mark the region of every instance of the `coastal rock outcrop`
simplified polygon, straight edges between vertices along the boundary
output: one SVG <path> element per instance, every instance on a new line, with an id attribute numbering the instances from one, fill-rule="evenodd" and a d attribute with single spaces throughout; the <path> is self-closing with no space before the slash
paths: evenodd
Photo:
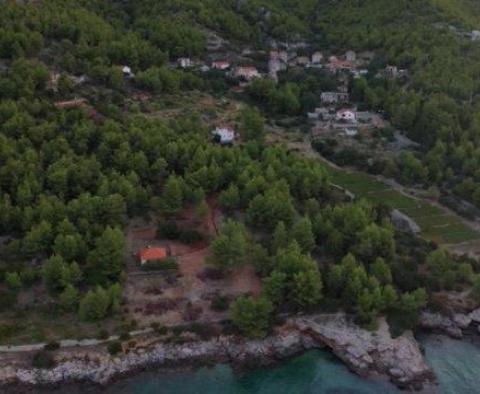
<path id="1" fill-rule="evenodd" d="M 97 347 L 81 349 L 75 348 L 58 350 L 55 357 L 56 365 L 53 369 L 41 369 L 8 365 L 0 367 L 0 385 L 20 383 L 30 385 L 54 385 L 66 382 L 87 381 L 105 385 L 117 376 L 156 366 L 166 366 L 189 365 L 224 362 L 246 367 L 265 366 L 312 348 L 328 347 L 355 372 L 363 376 L 375 373 L 387 375 L 398 385 L 404 387 L 419 387 L 427 381 L 433 380 L 433 375 L 424 361 L 418 346 L 411 334 L 407 333 L 397 338 L 392 338 L 386 321 L 381 319 L 377 330 L 372 332 L 363 329 L 354 324 L 343 313 L 333 315 L 317 315 L 292 318 L 273 335 L 261 340 L 248 341 L 234 337 L 220 337 L 206 341 L 193 341 L 179 344 L 165 343 L 157 343 L 148 347 L 135 349 L 117 356 L 110 356 L 103 350 Z"/>
<path id="2" fill-rule="evenodd" d="M 392 338 L 388 324 L 385 319 L 379 319 L 377 331 L 367 331 L 350 322 L 346 316 L 341 314 L 327 316 L 313 316 L 297 319 L 296 323 L 300 330 L 306 333 L 319 342 L 323 343 L 328 347 L 355 372 L 362 376 L 366 376 L 373 372 L 387 375 L 398 385 L 404 387 L 418 387 L 426 381 L 434 379 L 432 372 L 424 360 L 417 343 L 412 334 L 408 332 L 396 338 Z"/>

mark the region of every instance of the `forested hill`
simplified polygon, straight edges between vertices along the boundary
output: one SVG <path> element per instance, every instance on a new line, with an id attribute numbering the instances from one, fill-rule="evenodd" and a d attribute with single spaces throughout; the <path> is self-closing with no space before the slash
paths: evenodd
<path id="1" fill-rule="evenodd" d="M 137 251 L 127 248 L 125 230 L 134 218 L 157 224 L 161 240 L 175 237 L 189 243 L 206 242 L 214 265 L 227 272 L 238 265 L 252 263 L 263 282 L 262 298 L 240 298 L 232 314 L 251 316 L 248 326 L 255 336 L 265 334 L 273 309 L 303 310 L 318 306 L 324 295 L 331 307 L 339 305 L 356 313 L 362 323 L 371 323 L 379 313 L 395 310 L 411 327 L 432 291 L 470 288 L 475 283 L 475 296 L 480 302 L 480 266 L 465 257 L 453 258 L 435 245 L 395 231 L 389 221 L 389 208 L 361 201 L 350 204 L 330 186 L 329 175 L 321 163 L 288 151 L 284 146 L 266 144 L 263 138 L 264 113 L 247 105 L 234 114 L 244 143 L 228 148 L 213 143 L 197 112 L 182 107 L 203 93 L 226 107 L 225 97 L 248 101 L 248 88 L 238 96 L 223 73 L 212 70 L 206 47 L 213 31 L 227 42 L 227 49 L 219 55 L 228 57 L 254 47 L 264 67 L 274 42 L 305 43 L 330 55 L 349 49 L 374 52 L 367 77 L 349 80 L 349 90 L 357 105 L 385 114 L 393 125 L 421 144 L 421 152 L 404 163 L 388 162 L 380 165 L 406 183 L 452 191 L 480 207 L 480 42 L 467 38 L 473 28 L 476 6 L 466 0 L 460 3 L 420 0 L 135 0 L 116 1 L 94 0 L 0 0 L 0 321 L 0 341 L 32 327 L 24 318 L 43 313 L 42 324 L 56 323 L 51 314 L 79 315 L 81 321 L 93 321 L 124 312 L 121 286 L 137 264 L 124 265 Z M 294 84 L 263 78 L 256 80 L 283 112 L 304 121 L 299 98 L 301 89 L 316 85 L 316 78 Z M 218 210 L 228 219 L 213 242 L 200 231 L 176 227 L 175 218 L 187 210 L 198 217 L 207 215 L 209 198 L 218 199 Z M 408 83 L 374 76 L 388 64 L 408 70 Z M 208 69 L 178 67 L 179 57 L 191 57 Z M 179 116 L 161 116 L 176 105 Z M 264 318 L 263 326 L 257 328 L 256 314 Z M 221 311 L 229 307 L 221 300 Z"/>

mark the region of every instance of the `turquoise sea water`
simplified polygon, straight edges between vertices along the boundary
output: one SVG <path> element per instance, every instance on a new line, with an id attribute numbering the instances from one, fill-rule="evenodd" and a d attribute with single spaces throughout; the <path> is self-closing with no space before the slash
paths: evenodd
<path id="1" fill-rule="evenodd" d="M 110 394 L 203 394 L 282 394 L 305 393 L 352 394 L 400 393 L 392 385 L 387 382 L 364 380 L 351 373 L 328 352 L 312 351 L 282 364 L 272 369 L 254 371 L 241 375 L 236 374 L 227 365 L 218 365 L 212 368 L 203 368 L 193 372 L 176 373 L 159 375 L 151 374 L 145 374 L 130 381 L 121 382 L 106 392 Z"/>
<path id="2" fill-rule="evenodd" d="M 385 381 L 362 379 L 352 373 L 330 353 L 325 351 L 312 351 L 269 369 L 257 370 L 242 374 L 235 373 L 228 365 L 218 365 L 214 367 L 197 369 L 193 371 L 159 372 L 144 373 L 115 383 L 105 391 L 97 388 L 62 388 L 54 393 L 69 394 L 88 394 L 92 393 L 121 394 L 299 394 L 307 393 L 324 394 L 395 394 L 404 393 Z M 459 394 L 480 394 L 480 345 L 467 341 L 458 341 L 438 336 L 426 336 L 419 339 L 425 350 L 425 357 L 438 377 L 439 385 L 433 388 L 429 388 L 423 393 Z"/>
<path id="3" fill-rule="evenodd" d="M 460 341 L 438 336 L 429 336 L 421 339 L 421 342 L 425 349 L 425 356 L 427 361 L 434 371 L 439 382 L 439 392 L 443 394 L 476 394 L 480 393 L 480 344 L 467 341 Z"/>

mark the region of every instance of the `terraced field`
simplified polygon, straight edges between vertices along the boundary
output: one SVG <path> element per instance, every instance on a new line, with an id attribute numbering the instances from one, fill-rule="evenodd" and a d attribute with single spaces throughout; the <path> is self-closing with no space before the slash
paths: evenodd
<path id="1" fill-rule="evenodd" d="M 425 238 L 436 242 L 440 244 L 456 244 L 479 239 L 480 241 L 480 233 L 464 224 L 460 218 L 426 201 L 405 195 L 383 182 L 377 180 L 367 174 L 359 172 L 341 170 L 325 165 L 330 174 L 333 183 L 346 189 L 353 193 L 359 198 L 364 198 L 375 203 L 383 203 L 402 212 L 412 218 L 421 228 L 421 235 Z"/>

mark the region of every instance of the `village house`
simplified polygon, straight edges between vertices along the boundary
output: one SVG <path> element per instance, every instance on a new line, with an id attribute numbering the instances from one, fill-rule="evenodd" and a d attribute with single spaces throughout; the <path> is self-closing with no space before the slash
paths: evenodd
<path id="1" fill-rule="evenodd" d="M 286 63 L 285 63 L 278 59 L 270 59 L 268 64 L 269 72 L 271 73 L 275 72 L 274 73 L 281 71 L 286 70 Z"/>
<path id="2" fill-rule="evenodd" d="M 385 75 L 391 78 L 395 78 L 397 77 L 399 72 L 397 66 L 387 65 L 385 69 Z"/>
<path id="3" fill-rule="evenodd" d="M 309 65 L 310 61 L 309 57 L 305 56 L 298 56 L 296 60 L 296 64 L 300 66 L 305 66 Z"/>
<path id="4" fill-rule="evenodd" d="M 60 77 L 60 74 L 56 72 L 53 71 L 49 73 L 49 78 L 47 82 L 47 89 L 52 91 L 57 92 L 58 90 L 58 81 Z"/>
<path id="5" fill-rule="evenodd" d="M 349 95 L 348 93 L 338 92 L 322 92 L 321 95 L 321 99 L 322 103 L 326 104 L 345 103 L 349 101 Z"/>
<path id="6" fill-rule="evenodd" d="M 356 60 L 356 53 L 354 51 L 350 50 L 348 51 L 347 51 L 345 55 L 345 59 L 350 62 L 355 62 Z"/>
<path id="7" fill-rule="evenodd" d="M 289 55 L 287 51 L 283 50 L 282 50 L 278 52 L 278 59 L 285 63 L 285 64 L 287 63 L 289 59 Z"/>
<path id="8" fill-rule="evenodd" d="M 243 80 L 249 81 L 257 77 L 257 78 L 262 76 L 261 75 L 255 67 L 251 66 L 240 66 L 235 69 L 234 76 L 238 78 L 245 79 Z"/>
<path id="9" fill-rule="evenodd" d="M 287 51 L 281 50 L 280 51 L 276 50 L 271 50 L 269 56 L 270 54 L 270 59 L 279 60 L 285 63 L 287 63 L 289 59 L 288 55 L 289 56 Z"/>
<path id="10" fill-rule="evenodd" d="M 317 113 L 320 119 L 324 121 L 329 121 L 333 120 L 335 116 L 335 112 L 334 109 L 330 109 L 325 107 L 319 107 L 315 109 L 315 113 Z"/>
<path id="11" fill-rule="evenodd" d="M 221 70 L 223 71 L 229 69 L 230 67 L 230 63 L 226 61 L 213 61 L 211 67 L 212 69 Z"/>
<path id="12" fill-rule="evenodd" d="M 352 123 L 356 122 L 356 114 L 355 110 L 351 109 L 342 109 L 336 112 L 336 120 L 341 122 L 345 122 Z"/>
<path id="13" fill-rule="evenodd" d="M 335 57 L 331 57 L 329 62 L 327 66 L 330 72 L 335 73 L 342 71 L 351 71 L 355 68 L 353 63 L 351 61 L 347 60 L 341 60 Z"/>
<path id="14" fill-rule="evenodd" d="M 179 67 L 184 68 L 182 69 L 188 68 L 192 66 L 192 62 L 190 58 L 182 57 L 177 60 L 177 65 L 178 63 Z"/>
<path id="15" fill-rule="evenodd" d="M 220 126 L 222 127 L 217 127 L 210 133 L 214 136 L 214 140 L 222 145 L 232 145 L 235 139 L 235 132 L 232 128 L 224 126 Z"/>
<path id="16" fill-rule="evenodd" d="M 323 56 L 322 52 L 317 52 L 319 51 L 315 52 L 314 52 L 311 57 L 311 63 L 314 64 L 318 64 L 322 62 L 323 60 Z"/>
<path id="17" fill-rule="evenodd" d="M 161 247 L 148 247 L 144 249 L 143 249 L 138 252 L 138 259 L 141 265 L 143 265 L 149 262 L 155 261 L 159 261 L 163 260 L 168 257 L 169 254 L 167 248 Z"/>
<path id="18" fill-rule="evenodd" d="M 480 31 L 476 30 L 473 30 L 471 33 L 471 39 L 472 41 L 476 41 L 480 40 Z"/>
<path id="19" fill-rule="evenodd" d="M 361 69 L 357 70 L 353 70 L 352 72 L 352 75 L 357 79 L 368 74 L 368 70 L 366 69 Z"/>
<path id="20" fill-rule="evenodd" d="M 134 77 L 134 74 L 129 66 L 121 66 L 122 73 L 123 73 L 125 77 Z"/>

